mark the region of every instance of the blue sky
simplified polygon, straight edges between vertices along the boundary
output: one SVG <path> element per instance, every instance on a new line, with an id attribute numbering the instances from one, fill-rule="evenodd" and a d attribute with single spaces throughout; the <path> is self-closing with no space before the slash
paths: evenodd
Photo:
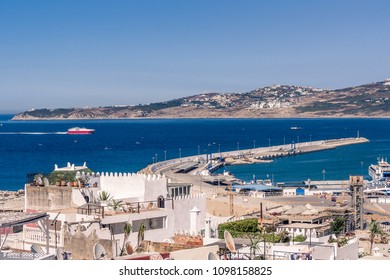
<path id="1" fill-rule="evenodd" d="M 309 1 L 193 0 L 183 1 L 113 0 L 107 1 L 89 0 L 47 1 L 40 0 L 28 1 L 0 1 L 0 97 L 0 112 L 18 112 L 33 108 L 47 108 L 97 106 L 148 103 L 207 92 L 243 92 L 260 87 L 276 84 L 285 84 L 332 88 L 337 88 L 379 81 L 390 77 L 390 16 L 390 1 Z"/>

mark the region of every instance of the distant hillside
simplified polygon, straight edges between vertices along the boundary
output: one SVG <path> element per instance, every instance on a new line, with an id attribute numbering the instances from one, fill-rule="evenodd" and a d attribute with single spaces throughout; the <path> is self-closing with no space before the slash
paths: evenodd
<path id="1" fill-rule="evenodd" d="M 333 90 L 284 85 L 277 85 L 258 89 L 243 93 L 208 93 L 161 102 L 134 106 L 112 106 L 93 108 L 34 109 L 16 115 L 13 120 L 28 120 L 51 119 L 59 120 L 74 119 L 103 119 L 138 118 L 276 118 L 299 117 L 305 118 L 322 117 L 390 117 L 390 80 L 341 89 Z"/>

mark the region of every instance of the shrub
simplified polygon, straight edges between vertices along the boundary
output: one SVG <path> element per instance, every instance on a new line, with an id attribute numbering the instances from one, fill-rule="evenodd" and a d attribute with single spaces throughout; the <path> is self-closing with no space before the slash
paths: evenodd
<path id="1" fill-rule="evenodd" d="M 252 219 L 247 219 L 238 221 L 225 223 L 218 226 L 218 237 L 222 239 L 224 238 L 224 231 L 226 230 L 230 232 L 233 238 L 246 236 L 251 233 L 253 234 L 258 233 L 260 233 L 258 225 L 258 221 L 257 218 L 250 218 Z"/>
<path id="2" fill-rule="evenodd" d="M 306 240 L 306 236 L 302 235 L 298 235 L 294 237 L 293 240 L 295 242 L 304 242 Z"/>

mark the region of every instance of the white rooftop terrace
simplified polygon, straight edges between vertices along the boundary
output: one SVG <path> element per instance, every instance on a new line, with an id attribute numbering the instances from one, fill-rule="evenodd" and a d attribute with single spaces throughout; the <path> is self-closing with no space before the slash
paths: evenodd
<path id="1" fill-rule="evenodd" d="M 77 166 L 74 164 L 70 164 L 72 163 L 68 162 L 66 167 L 61 167 L 60 169 L 56 163 L 55 166 L 54 171 L 78 171 L 83 170 L 88 168 L 85 161 L 82 166 Z"/>

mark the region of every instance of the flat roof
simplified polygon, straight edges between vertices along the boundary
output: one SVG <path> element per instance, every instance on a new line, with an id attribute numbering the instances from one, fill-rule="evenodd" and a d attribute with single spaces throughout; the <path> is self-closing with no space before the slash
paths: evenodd
<path id="1" fill-rule="evenodd" d="M 321 228 L 325 226 L 329 226 L 329 224 L 316 224 L 298 223 L 291 223 L 293 224 L 280 225 L 277 227 L 283 228 L 287 228 L 304 229 L 312 229 Z"/>
<path id="2" fill-rule="evenodd" d="M 45 218 L 50 216 L 46 213 L 36 213 L 16 212 L 0 212 L 0 228 L 26 224 L 27 223 L 34 222 L 41 219 Z"/>
<path id="3" fill-rule="evenodd" d="M 164 217 L 167 215 L 165 209 L 161 208 L 151 210 L 147 211 L 143 210 L 142 209 L 140 213 L 117 213 L 111 216 L 110 216 L 106 214 L 104 218 L 101 220 L 101 224 L 107 225 L 105 224 L 127 223 L 125 222 L 140 220 L 154 218 Z"/>

